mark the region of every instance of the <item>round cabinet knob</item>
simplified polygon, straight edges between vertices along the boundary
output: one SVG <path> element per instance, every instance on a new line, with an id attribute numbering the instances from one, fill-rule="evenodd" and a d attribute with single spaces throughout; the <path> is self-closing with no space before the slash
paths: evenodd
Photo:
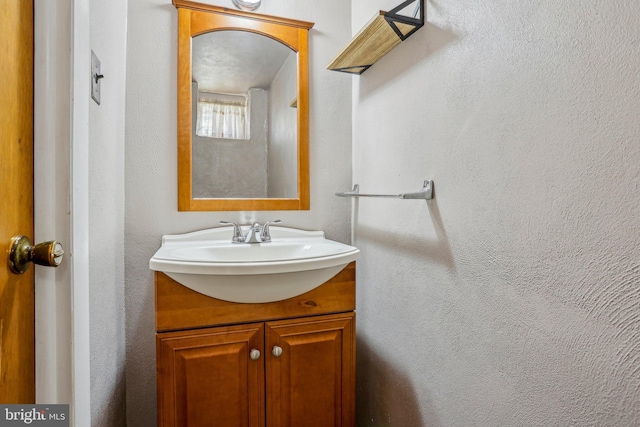
<path id="1" fill-rule="evenodd" d="M 278 357 L 280 357 L 282 354 L 283 350 L 282 348 L 278 346 L 274 346 L 272 350 L 272 352 L 273 356 Z"/>
<path id="2" fill-rule="evenodd" d="M 256 349 L 252 349 L 250 353 L 250 356 L 251 360 L 255 360 L 254 361 L 259 359 L 261 355 L 261 353 L 260 351 Z"/>

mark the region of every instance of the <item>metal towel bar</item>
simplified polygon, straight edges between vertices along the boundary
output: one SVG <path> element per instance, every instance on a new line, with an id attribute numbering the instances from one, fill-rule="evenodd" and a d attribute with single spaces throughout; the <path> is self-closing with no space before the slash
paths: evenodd
<path id="1" fill-rule="evenodd" d="M 404 193 L 392 195 L 376 194 L 371 194 L 359 193 L 359 185 L 355 184 L 352 191 L 348 192 L 335 193 L 336 196 L 341 197 L 366 197 L 387 198 L 410 199 L 416 200 L 417 199 L 428 200 L 433 198 L 433 180 L 425 180 L 421 191 L 410 193 Z"/>

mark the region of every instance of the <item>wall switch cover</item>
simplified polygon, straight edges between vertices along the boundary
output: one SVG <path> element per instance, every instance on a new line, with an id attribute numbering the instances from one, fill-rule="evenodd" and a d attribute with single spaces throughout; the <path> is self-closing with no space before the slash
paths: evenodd
<path id="1" fill-rule="evenodd" d="M 104 77 L 101 73 L 101 65 L 100 61 L 94 52 L 92 50 L 91 55 L 91 95 L 94 101 L 100 106 L 101 81 L 100 80 Z"/>

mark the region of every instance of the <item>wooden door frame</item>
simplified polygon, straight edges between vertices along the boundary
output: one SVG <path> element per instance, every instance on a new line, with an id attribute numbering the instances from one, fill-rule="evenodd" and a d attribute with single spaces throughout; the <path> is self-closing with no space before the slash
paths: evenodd
<path id="1" fill-rule="evenodd" d="M 90 87 L 89 0 L 34 0 L 35 63 L 34 78 L 35 99 L 34 106 L 34 159 L 35 241 L 58 239 L 66 246 L 64 265 L 55 270 L 36 269 L 36 403 L 71 403 L 71 426 L 87 426 L 91 424 L 90 394 L 89 280 L 88 148 Z"/>

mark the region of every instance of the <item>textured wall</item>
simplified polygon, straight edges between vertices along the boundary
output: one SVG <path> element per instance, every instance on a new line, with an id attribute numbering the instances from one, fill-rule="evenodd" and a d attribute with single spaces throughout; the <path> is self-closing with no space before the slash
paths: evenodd
<path id="1" fill-rule="evenodd" d="M 283 219 L 283 224 L 301 228 L 325 230 L 329 238 L 345 242 L 350 240 L 349 204 L 332 194 L 350 186 L 351 178 L 351 83 L 342 76 L 326 71 L 325 67 L 351 33 L 348 8 L 342 0 L 298 0 L 294 2 L 265 2 L 259 12 L 315 22 L 310 34 L 310 118 L 311 210 L 298 212 L 177 212 L 176 143 L 176 102 L 177 12 L 168 0 L 130 0 L 128 13 L 125 170 L 126 184 L 125 300 L 127 355 L 126 363 L 127 421 L 130 426 L 152 426 L 156 418 L 154 315 L 153 277 L 147 262 L 160 245 L 162 234 L 179 233 L 217 226 L 221 219 L 246 223 L 255 220 Z M 213 3 L 232 8 L 231 0 L 221 0 Z M 336 15 L 335 10 L 346 10 Z"/>
<path id="2" fill-rule="evenodd" d="M 90 193 L 89 202 L 90 290 L 90 320 L 91 426 L 96 427 L 116 427 L 125 425 L 125 331 L 124 296 L 124 241 L 125 181 L 124 175 L 125 119 L 126 43 L 127 19 L 127 0 L 119 0 L 107 2 L 92 0 L 90 4 L 90 30 L 91 46 L 101 61 L 101 70 L 105 77 L 101 82 L 101 105 L 90 101 L 89 122 L 90 135 L 89 148 Z M 89 85 L 89 76 L 83 76 L 83 80 Z M 88 52 L 85 60 L 91 61 Z"/>
<path id="3" fill-rule="evenodd" d="M 632 0 L 597 3 L 563 0 L 533 2 L 520 0 L 486 2 L 439 0 L 428 3 L 428 24 L 359 77 L 354 78 L 353 153 L 354 180 L 364 192 L 399 192 L 416 190 L 426 178 L 435 180 L 435 200 L 429 202 L 369 199 L 358 201 L 355 223 L 356 245 L 363 251 L 358 266 L 358 425 L 429 426 L 640 426 L 640 64 L 640 3 Z M 379 9 L 388 10 L 399 2 L 390 0 L 352 0 L 354 33 Z"/>

